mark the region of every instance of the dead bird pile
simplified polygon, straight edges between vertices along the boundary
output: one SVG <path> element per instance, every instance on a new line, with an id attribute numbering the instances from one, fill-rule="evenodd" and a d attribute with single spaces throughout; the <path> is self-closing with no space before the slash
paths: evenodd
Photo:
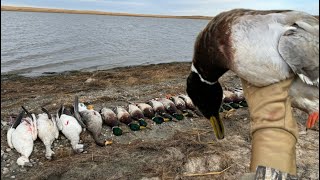
<path id="1" fill-rule="evenodd" d="M 79 102 L 77 95 L 72 106 L 67 106 L 61 105 L 56 114 L 51 114 L 43 107 L 40 109 L 44 112 L 37 115 L 29 112 L 26 108 L 22 106 L 22 112 L 10 121 L 14 122 L 7 132 L 7 141 L 10 148 L 16 149 L 21 155 L 16 161 L 19 166 L 33 166 L 28 159 L 33 150 L 34 142 L 38 137 L 45 144 L 45 157 L 50 160 L 55 153 L 51 149 L 52 144 L 59 136 L 59 131 L 69 140 L 72 148 L 75 152 L 80 153 L 84 151 L 85 145 L 80 143 L 80 133 L 86 130 L 89 131 L 96 144 L 100 146 L 112 145 L 112 141 L 104 140 L 100 137 L 103 123 L 110 127 L 115 136 L 119 136 L 123 134 L 120 124 L 125 124 L 133 131 L 137 131 L 148 127 L 147 119 L 151 119 L 155 124 L 159 124 L 170 121 L 178 121 L 182 120 L 186 117 L 198 117 L 202 116 L 187 95 L 182 94 L 178 95 L 168 95 L 164 98 L 155 98 L 143 103 L 135 103 L 129 102 L 127 107 L 118 106 L 110 108 L 105 107 L 98 111 L 94 110 L 93 105 Z M 232 91 L 225 90 L 223 93 L 223 101 L 220 112 L 247 106 L 242 89 L 235 89 Z"/>

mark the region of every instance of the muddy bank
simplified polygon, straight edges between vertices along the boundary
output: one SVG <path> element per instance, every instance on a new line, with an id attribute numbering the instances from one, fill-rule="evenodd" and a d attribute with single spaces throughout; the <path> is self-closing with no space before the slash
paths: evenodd
<path id="1" fill-rule="evenodd" d="M 112 107 L 118 105 L 125 105 L 129 102 L 142 102 L 157 97 L 163 97 L 168 94 L 174 94 L 185 93 L 186 79 L 190 69 L 190 63 L 172 63 L 165 64 L 119 68 L 104 71 L 86 72 L 71 72 L 35 78 L 26 78 L 12 75 L 1 77 L 1 177 L 5 179 L 63 179 L 232 179 L 237 179 L 249 169 L 250 155 L 249 116 L 247 108 L 243 108 L 222 114 L 226 129 L 226 138 L 221 141 L 216 141 L 209 122 L 203 118 L 186 118 L 182 121 L 165 123 L 158 125 L 148 121 L 151 128 L 135 132 L 131 131 L 123 124 L 122 128 L 127 132 L 121 136 L 113 136 L 110 127 L 103 126 L 103 135 L 105 139 L 113 140 L 113 144 L 102 148 L 97 146 L 87 132 L 82 132 L 81 137 L 83 143 L 87 145 L 85 152 L 78 154 L 73 153 L 69 141 L 61 134 L 53 145 L 53 150 L 56 154 L 54 159 L 50 161 L 45 159 L 44 152 L 45 148 L 40 140 L 36 139 L 34 150 L 30 158 L 35 166 L 22 168 L 16 165 L 16 160 L 19 156 L 15 150 L 8 148 L 6 137 L 9 122 L 9 114 L 18 114 L 21 105 L 36 113 L 40 113 L 40 107 L 45 106 L 51 113 L 55 113 L 61 104 L 71 104 L 75 95 L 79 96 L 80 100 L 93 104 L 94 108 L 98 110 L 103 107 Z M 304 125 L 307 115 L 298 110 L 294 110 L 300 129 L 300 137 L 297 147 L 297 156 L 298 174 L 301 179 L 319 179 L 319 132 L 318 123 L 316 128 L 305 132 Z M 220 78 L 224 88 L 233 87 L 241 87 L 239 79 L 230 72 Z M 220 171 L 230 168 L 218 175 L 212 175 L 188 177 L 187 174 Z"/>

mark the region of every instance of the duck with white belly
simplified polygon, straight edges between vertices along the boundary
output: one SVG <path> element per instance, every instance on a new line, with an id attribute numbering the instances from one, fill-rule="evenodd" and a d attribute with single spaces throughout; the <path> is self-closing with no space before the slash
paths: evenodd
<path id="1" fill-rule="evenodd" d="M 67 139 L 69 139 L 73 150 L 78 153 L 80 153 L 84 151 L 84 144 L 79 144 L 80 138 L 80 133 L 82 132 L 82 128 L 84 128 L 86 127 L 79 117 L 77 118 L 74 117 L 72 112 L 76 111 L 73 109 L 65 108 L 62 104 L 57 114 L 57 126 L 60 131 L 65 135 Z"/>
<path id="2" fill-rule="evenodd" d="M 138 103 L 137 105 L 138 107 L 142 112 L 144 116 L 150 119 L 156 123 L 156 124 L 160 124 L 164 122 L 164 121 L 163 117 L 160 116 L 155 114 L 154 110 L 153 110 L 152 106 L 148 105 L 150 104 L 144 103 Z"/>
<path id="3" fill-rule="evenodd" d="M 128 107 L 128 111 L 132 119 L 137 120 L 140 126 L 140 128 L 146 128 L 148 124 L 147 123 L 145 120 L 145 118 L 142 111 L 134 104 L 129 104 Z"/>
<path id="4" fill-rule="evenodd" d="M 101 116 L 104 123 L 113 129 L 112 130 L 112 131 L 114 135 L 118 136 L 122 135 L 123 132 L 121 128 L 120 127 L 120 122 L 117 118 L 117 116 L 114 112 L 114 111 L 108 108 L 102 108 L 100 111 Z"/>
<path id="5" fill-rule="evenodd" d="M 193 114 L 190 109 L 189 111 L 186 106 L 186 104 L 184 100 L 178 96 L 170 96 L 166 98 L 170 99 L 174 104 L 175 104 L 176 108 L 183 112 L 183 115 L 189 117 L 193 117 Z"/>
<path id="6" fill-rule="evenodd" d="M 58 128 L 56 124 L 56 118 L 51 115 L 46 108 L 41 108 L 44 113 L 40 114 L 37 116 L 37 120 L 38 136 L 44 144 L 46 149 L 45 157 L 50 160 L 52 159 L 52 155 L 55 154 L 52 150 L 51 147 L 54 140 L 58 138 L 59 134 L 59 132 Z"/>
<path id="7" fill-rule="evenodd" d="M 178 97 L 184 100 L 185 104 L 186 104 L 186 108 L 191 110 L 195 112 L 197 115 L 201 117 L 202 116 L 203 116 L 201 112 L 196 108 L 191 99 L 188 95 L 182 94 L 181 93 Z"/>
<path id="8" fill-rule="evenodd" d="M 118 120 L 123 123 L 129 126 L 129 127 L 132 131 L 136 131 L 140 130 L 140 125 L 135 123 L 136 122 L 133 122 L 131 117 L 129 113 L 125 110 L 126 109 L 120 106 L 117 106 L 115 109 L 115 111 L 117 115 Z"/>
<path id="9" fill-rule="evenodd" d="M 183 120 L 184 118 L 184 117 L 179 111 L 176 107 L 174 103 L 170 100 L 166 98 L 156 98 L 157 101 L 161 102 L 164 106 L 166 111 L 172 116 L 176 119 L 179 120 Z"/>
<path id="10" fill-rule="evenodd" d="M 154 99 L 152 99 L 147 102 L 147 105 L 148 103 L 152 107 L 155 113 L 155 117 L 163 117 L 164 122 L 172 121 L 173 117 L 166 112 L 164 105 L 160 102 Z"/>
<path id="11" fill-rule="evenodd" d="M 29 160 L 29 156 L 30 156 L 33 150 L 34 142 L 37 138 L 37 127 L 36 118 L 34 114 L 30 114 L 22 105 L 23 110 L 16 119 L 15 123 L 12 126 L 8 131 L 7 134 L 7 141 L 10 148 L 15 148 L 21 155 L 17 160 L 17 164 L 23 166 L 32 166 L 32 165 Z M 27 113 L 27 117 L 25 118 L 23 117 L 25 113 Z"/>

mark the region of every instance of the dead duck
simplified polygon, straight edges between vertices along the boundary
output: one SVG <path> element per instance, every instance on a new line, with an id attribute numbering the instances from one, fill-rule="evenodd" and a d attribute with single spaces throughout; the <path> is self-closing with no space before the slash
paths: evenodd
<path id="1" fill-rule="evenodd" d="M 70 107 L 68 108 L 63 105 L 61 105 L 61 106 L 57 113 L 57 126 L 58 128 L 70 142 L 73 150 L 78 153 L 80 153 L 84 151 L 84 144 L 80 144 L 80 133 L 82 132 L 82 128 L 86 127 L 79 117 L 74 117 L 74 113 L 75 111 L 74 107 Z"/>
<path id="2" fill-rule="evenodd" d="M 191 99 L 188 95 L 183 94 L 179 94 L 181 95 L 177 96 L 184 100 L 186 105 L 187 109 L 189 109 L 196 113 L 197 116 L 202 117 L 203 115 L 196 107 L 193 103 Z"/>
<path id="3" fill-rule="evenodd" d="M 289 94 L 292 99 L 292 106 L 300 109 L 308 113 L 309 117 L 307 127 L 313 126 L 318 119 L 319 107 L 319 20 L 309 14 L 302 12 L 287 10 L 273 10 L 265 11 L 241 9 L 237 9 L 221 13 L 213 18 L 202 32 L 198 36 L 195 43 L 193 61 L 191 67 L 191 72 L 187 79 L 187 92 L 193 102 L 205 116 L 211 121 L 218 139 L 224 139 L 224 129 L 223 124 L 219 116 L 219 110 L 222 100 L 223 93 L 222 88 L 218 80 L 224 73 L 230 70 L 246 81 L 256 86 L 266 86 L 292 77 L 296 77 L 291 86 Z"/>
<path id="4" fill-rule="evenodd" d="M 196 108 L 192 101 L 190 97 L 184 94 L 179 94 L 178 97 L 182 99 L 183 100 L 184 100 L 186 107 L 187 108 L 193 110 L 197 109 Z"/>
<path id="5" fill-rule="evenodd" d="M 176 108 L 183 112 L 183 115 L 189 117 L 193 117 L 193 114 L 191 110 L 187 109 L 186 104 L 184 100 L 178 96 L 168 96 L 170 97 L 166 97 L 170 100 L 175 104 Z"/>
<path id="6" fill-rule="evenodd" d="M 30 163 L 29 158 L 33 150 L 34 142 L 37 138 L 37 129 L 36 116 L 33 114 L 31 114 L 22 106 L 23 109 L 16 119 L 16 120 L 10 129 L 8 130 L 7 135 L 7 141 L 10 148 L 14 148 L 17 152 L 21 154 L 21 155 L 16 161 L 18 165 L 23 166 L 32 166 L 32 163 Z M 27 113 L 27 117 L 24 118 L 25 113 Z"/>
<path id="7" fill-rule="evenodd" d="M 164 105 L 160 102 L 154 99 L 152 99 L 147 102 L 147 104 L 148 104 L 152 107 L 155 113 L 155 117 L 162 117 L 164 121 L 165 122 L 172 121 L 173 117 L 167 113 L 165 108 Z"/>
<path id="8" fill-rule="evenodd" d="M 144 116 L 148 118 L 153 120 L 156 124 L 160 124 L 164 122 L 164 119 L 160 116 L 155 114 L 154 109 L 153 111 L 153 107 L 146 103 L 137 103 L 138 108 L 142 111 Z"/>
<path id="9" fill-rule="evenodd" d="M 78 113 L 80 114 L 81 121 L 83 121 L 86 126 L 86 128 L 91 134 L 96 144 L 102 147 L 106 145 L 107 145 L 105 140 L 102 140 L 100 137 L 102 129 L 102 118 L 99 112 L 98 112 L 94 110 L 92 105 L 89 105 L 88 107 L 83 103 L 79 103 L 78 98 L 78 96 L 75 96 L 75 105 L 74 103 L 75 109 L 75 114 Z"/>
<path id="10" fill-rule="evenodd" d="M 161 102 L 164 106 L 167 112 L 176 119 L 179 120 L 183 120 L 184 118 L 184 116 L 179 111 L 175 105 L 172 101 L 166 98 L 156 98 L 157 101 Z"/>
<path id="11" fill-rule="evenodd" d="M 176 108 L 182 111 L 186 109 L 186 106 L 185 101 L 178 96 L 168 96 L 170 97 L 166 97 L 170 100 L 175 104 Z"/>
<path id="12" fill-rule="evenodd" d="M 129 126 L 129 127 L 132 131 L 136 131 L 140 130 L 140 125 L 135 123 L 132 119 L 130 115 L 125 108 L 121 107 L 122 106 L 117 106 L 115 109 L 115 111 L 117 115 L 118 120 L 123 123 Z"/>
<path id="13" fill-rule="evenodd" d="M 149 104 L 143 103 L 137 103 L 137 107 L 142 111 L 144 116 L 151 119 L 151 118 L 155 116 L 154 110 L 153 109 Z"/>
<path id="14" fill-rule="evenodd" d="M 117 115 L 109 108 L 105 108 L 105 107 L 101 109 L 100 112 L 103 122 L 107 125 L 112 128 L 112 131 L 114 135 L 118 136 L 122 135 L 123 132 L 121 128 L 120 127 L 120 122 L 117 118 Z"/>
<path id="15" fill-rule="evenodd" d="M 137 120 L 140 126 L 140 128 L 144 128 L 147 127 L 148 124 L 147 123 L 145 120 L 145 118 L 142 111 L 134 104 L 129 104 L 128 107 L 128 111 L 132 119 Z"/>
<path id="16" fill-rule="evenodd" d="M 244 97 L 243 92 L 243 91 L 239 89 L 235 89 L 234 92 L 228 90 L 224 90 L 223 93 L 223 103 L 222 103 L 220 112 L 224 111 L 222 110 L 226 110 L 228 111 L 232 109 L 237 109 L 243 107 L 247 107 L 247 104 Z"/>
<path id="17" fill-rule="evenodd" d="M 51 115 L 48 111 L 48 110 L 43 107 L 41 108 L 44 113 L 40 114 L 39 113 L 36 120 L 37 124 L 38 132 L 38 136 L 44 144 L 45 146 L 45 157 L 50 160 L 52 159 L 52 155 L 55 154 L 52 150 L 51 147 L 54 140 L 58 138 L 59 134 L 59 131 L 57 126 L 55 117 Z"/>

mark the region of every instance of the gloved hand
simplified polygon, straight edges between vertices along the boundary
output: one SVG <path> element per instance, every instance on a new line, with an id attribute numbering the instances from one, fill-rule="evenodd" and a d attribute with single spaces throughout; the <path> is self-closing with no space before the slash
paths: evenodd
<path id="1" fill-rule="evenodd" d="M 292 78 L 264 87 L 257 87 L 243 80 L 242 81 L 243 89 L 249 108 L 251 120 L 251 125 L 252 147 L 250 171 L 255 172 L 256 168 L 260 165 L 274 168 L 293 175 L 296 175 L 296 144 L 298 136 L 298 129 L 296 121 L 292 114 L 291 102 L 288 96 L 289 89 L 292 82 Z"/>

